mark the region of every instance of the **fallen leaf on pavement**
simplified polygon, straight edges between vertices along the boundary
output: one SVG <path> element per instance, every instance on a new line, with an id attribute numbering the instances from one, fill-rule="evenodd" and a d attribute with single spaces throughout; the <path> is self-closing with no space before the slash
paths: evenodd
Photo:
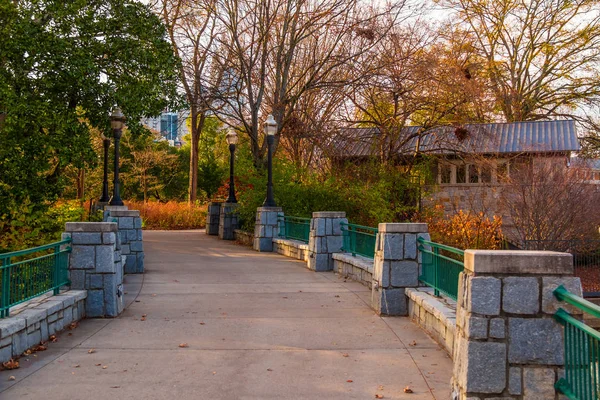
<path id="1" fill-rule="evenodd" d="M 91 354 L 96 352 L 96 350 L 94 349 L 90 349 L 89 351 L 88 349 L 88 354 Z"/>
<path id="2" fill-rule="evenodd" d="M 404 392 L 407 393 L 413 393 L 413 390 L 408 386 L 404 388 Z"/>
<path id="3" fill-rule="evenodd" d="M 205 323 L 203 322 L 198 323 L 201 325 L 205 325 Z"/>
<path id="4" fill-rule="evenodd" d="M 334 297 L 339 298 L 340 296 L 339 295 L 335 295 Z"/>
<path id="5" fill-rule="evenodd" d="M 384 397 L 383 395 L 379 394 L 375 394 L 375 398 L 379 399 L 383 399 Z"/>
<path id="6" fill-rule="evenodd" d="M 68 326 L 69 331 L 70 330 L 74 329 L 78 326 L 78 322 L 74 322 L 72 323 Z"/>
<path id="7" fill-rule="evenodd" d="M 384 386 L 383 385 L 379 385 L 378 388 L 378 390 L 384 390 Z"/>
<path id="8" fill-rule="evenodd" d="M 408 345 L 411 346 L 416 346 L 417 344 L 418 343 L 414 340 Z"/>
<path id="9" fill-rule="evenodd" d="M 120 388 L 120 386 L 111 386 L 111 388 Z"/>
<path id="10" fill-rule="evenodd" d="M 102 369 L 107 369 L 107 368 L 106 364 L 105 366 L 102 366 Z"/>
<path id="11" fill-rule="evenodd" d="M 343 353 L 342 356 L 345 357 L 349 357 L 349 354 L 345 353 Z"/>
<path id="12" fill-rule="evenodd" d="M 43 351 L 47 350 L 47 346 L 46 346 L 42 344 L 35 346 L 33 349 L 33 351 L 39 352 L 37 351 Z"/>
<path id="13" fill-rule="evenodd" d="M 143 318 L 147 317 L 147 314 L 143 314 L 142 317 Z"/>
<path id="14" fill-rule="evenodd" d="M 27 356 L 25 355 L 30 355 L 32 353 L 31 349 L 27 349 L 23 354 L 23 355 Z"/>
<path id="15" fill-rule="evenodd" d="M 8 380 L 11 381 L 16 380 L 15 376 L 10 376 Z"/>
<path id="16" fill-rule="evenodd" d="M 351 383 L 354 381 L 351 379 L 349 379 L 345 382 Z"/>
<path id="17" fill-rule="evenodd" d="M 267 371 L 271 372 L 274 371 L 270 368 L 268 368 Z"/>
<path id="18" fill-rule="evenodd" d="M 190 346 L 186 343 L 180 343 L 179 346 L 181 348 L 186 348 Z"/>
<path id="19" fill-rule="evenodd" d="M 80 366 L 80 364 L 77 364 L 72 367 L 74 368 L 79 368 Z"/>
<path id="20" fill-rule="evenodd" d="M 11 358 L 10 360 L 3 363 L 2 365 L 4 368 L 5 369 L 10 370 L 19 368 L 19 362 Z"/>
<path id="21" fill-rule="evenodd" d="M 102 366 L 100 365 L 102 364 L 99 363 L 95 364 L 95 366 Z"/>
<path id="22" fill-rule="evenodd" d="M 139 320 L 143 321 L 146 321 L 146 317 L 143 317 Z"/>
<path id="23" fill-rule="evenodd" d="M 58 339 L 57 338 L 55 335 L 51 335 L 49 338 L 49 340 L 53 343 L 57 342 Z"/>

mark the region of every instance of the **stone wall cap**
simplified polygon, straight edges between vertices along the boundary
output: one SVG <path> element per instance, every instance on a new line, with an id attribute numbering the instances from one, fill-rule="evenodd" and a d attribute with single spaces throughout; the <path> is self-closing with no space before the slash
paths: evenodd
<path id="1" fill-rule="evenodd" d="M 239 207 L 239 203 L 227 202 L 223 202 L 219 204 L 221 204 L 221 208 L 229 207 L 233 208 L 234 207 Z"/>
<path id="2" fill-rule="evenodd" d="M 568 275 L 574 272 L 572 255 L 568 253 L 545 251 L 509 250 L 466 250 L 464 259 L 465 261 L 465 269 L 475 273 L 508 274 Z"/>
<path id="3" fill-rule="evenodd" d="M 114 211 L 110 211 L 110 216 L 113 217 L 139 217 L 140 215 L 140 211 L 138 210 L 112 210 Z"/>
<path id="4" fill-rule="evenodd" d="M 223 203 L 224 202 L 218 201 L 212 201 L 214 202 L 209 202 L 208 205 L 210 206 L 215 205 L 219 205 Z"/>
<path id="5" fill-rule="evenodd" d="M 65 232 L 118 232 L 118 227 L 117 223 L 113 222 L 66 222 Z"/>
<path id="6" fill-rule="evenodd" d="M 312 215 L 313 218 L 346 218 L 346 213 L 341 211 L 322 211 L 320 212 L 313 212 Z"/>
<path id="7" fill-rule="evenodd" d="M 104 211 L 124 211 L 128 210 L 128 206 L 112 206 L 108 205 L 104 207 Z"/>
<path id="8" fill-rule="evenodd" d="M 280 207 L 259 207 L 258 206 L 257 211 L 262 212 L 280 212 L 284 210 Z"/>
<path id="9" fill-rule="evenodd" d="M 377 230 L 381 233 L 428 233 L 428 225 L 425 223 L 380 223 Z"/>

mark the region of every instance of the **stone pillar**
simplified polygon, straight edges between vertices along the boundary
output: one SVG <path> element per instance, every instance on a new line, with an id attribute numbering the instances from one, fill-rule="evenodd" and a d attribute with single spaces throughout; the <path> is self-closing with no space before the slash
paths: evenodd
<path id="1" fill-rule="evenodd" d="M 312 216 L 310 228 L 309 243 L 308 268 L 315 271 L 332 271 L 334 262 L 332 258 L 332 253 L 341 253 L 343 245 L 343 234 L 341 228 L 341 223 L 348 223 L 345 212 L 314 212 Z"/>
<path id="2" fill-rule="evenodd" d="M 379 223 L 372 280 L 372 287 L 371 302 L 374 309 L 378 314 L 400 316 L 408 315 L 407 298 L 404 289 L 419 286 L 419 262 L 420 258 L 418 252 L 417 238 L 422 237 L 429 241 L 428 226 L 424 223 Z"/>
<path id="3" fill-rule="evenodd" d="M 206 230 L 206 234 L 211 235 L 218 235 L 219 231 L 220 218 L 221 208 L 221 202 L 210 202 L 207 207 Z"/>
<path id="4" fill-rule="evenodd" d="M 144 273 L 144 254 L 143 245 L 142 222 L 139 210 L 111 210 L 105 211 L 105 219 L 109 222 L 114 222 L 118 224 L 118 228 L 121 246 L 121 254 L 125 256 L 125 265 L 124 270 L 126 274 Z"/>
<path id="5" fill-rule="evenodd" d="M 272 240 L 274 237 L 278 237 L 279 229 L 279 224 L 278 219 L 284 215 L 281 207 L 257 207 L 255 226 L 254 242 L 253 246 L 254 250 L 261 252 L 273 252 L 273 244 Z"/>
<path id="6" fill-rule="evenodd" d="M 465 254 L 465 271 L 460 275 L 456 317 L 456 333 L 454 342 L 453 399 L 481 399 L 485 398 L 520 399 L 556 399 L 554 384 L 561 375 L 564 361 L 563 327 L 552 318 L 559 306 L 580 317 L 581 311 L 560 302 L 553 295 L 553 290 L 561 284 L 573 293 L 581 297 L 582 290 L 579 278 L 573 277 L 573 263 L 571 254 L 541 251 L 511 251 L 467 250 Z"/>
<path id="7" fill-rule="evenodd" d="M 62 239 L 71 238 L 72 251 L 69 256 L 69 273 L 71 284 L 71 289 L 82 290 L 87 290 L 87 295 L 85 311 L 87 317 L 116 317 L 123 311 L 123 270 L 117 224 L 108 222 L 68 222 Z"/>
<path id="8" fill-rule="evenodd" d="M 236 203 L 222 203 L 221 205 L 219 222 L 218 231 L 218 235 L 219 239 L 228 240 L 235 240 L 234 231 L 239 228 L 237 209 L 239 205 Z"/>

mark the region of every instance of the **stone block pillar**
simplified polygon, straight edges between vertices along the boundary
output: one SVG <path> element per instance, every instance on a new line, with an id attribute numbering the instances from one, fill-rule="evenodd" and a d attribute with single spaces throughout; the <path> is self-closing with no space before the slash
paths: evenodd
<path id="1" fill-rule="evenodd" d="M 206 230 L 206 234 L 211 235 L 218 235 L 219 231 L 220 218 L 221 208 L 221 202 L 210 202 L 207 207 Z"/>
<path id="2" fill-rule="evenodd" d="M 71 283 L 71 289 L 82 290 L 87 290 L 85 313 L 87 317 L 116 317 L 123 311 L 123 270 L 117 224 L 108 222 L 68 222 L 62 239 L 71 238 L 72 251 L 69 256 L 69 272 Z"/>
<path id="3" fill-rule="evenodd" d="M 118 228 L 121 245 L 121 253 L 125 258 L 125 273 L 129 274 L 144 273 L 144 254 L 143 245 L 142 222 L 139 210 L 107 210 L 105 213 L 105 218 L 107 222 L 114 222 L 118 224 Z"/>
<path id="4" fill-rule="evenodd" d="M 376 245 L 374 265 L 372 279 L 372 289 L 371 300 L 372 306 L 378 314 L 400 316 L 408 315 L 407 297 L 405 293 L 406 288 L 419 286 L 419 262 L 420 258 L 418 252 L 417 238 L 422 237 L 429 240 L 427 223 L 379 223 Z"/>
<path id="5" fill-rule="evenodd" d="M 239 205 L 236 203 L 221 203 L 220 214 L 218 230 L 218 235 L 219 239 L 228 240 L 235 240 L 234 231 L 239 228 L 239 223 L 238 218 L 237 209 Z"/>
<path id="6" fill-rule="evenodd" d="M 312 216 L 310 229 L 309 242 L 309 249 L 308 268 L 315 271 L 328 271 L 333 270 L 333 264 L 332 253 L 342 253 L 343 241 L 343 234 L 341 228 L 341 223 L 348 223 L 345 212 L 314 212 Z"/>
<path id="7" fill-rule="evenodd" d="M 581 296 L 582 290 L 579 278 L 573 277 L 573 263 L 571 254 L 540 251 L 510 251 L 466 250 L 465 255 L 465 271 L 460 275 L 456 317 L 456 331 L 454 343 L 454 365 L 452 383 L 453 399 L 477 399 L 490 398 L 515 399 L 556 399 L 554 384 L 563 372 L 564 358 L 563 327 L 552 318 L 555 312 L 560 306 L 574 314 L 582 314 L 578 310 L 558 301 L 552 293 L 557 286 L 563 285 L 574 294 Z"/>
<path id="8" fill-rule="evenodd" d="M 279 224 L 278 219 L 284 215 L 282 208 L 278 207 L 257 207 L 255 226 L 254 241 L 253 246 L 254 250 L 261 252 L 273 252 L 273 244 L 272 239 L 278 237 L 279 229 Z"/>

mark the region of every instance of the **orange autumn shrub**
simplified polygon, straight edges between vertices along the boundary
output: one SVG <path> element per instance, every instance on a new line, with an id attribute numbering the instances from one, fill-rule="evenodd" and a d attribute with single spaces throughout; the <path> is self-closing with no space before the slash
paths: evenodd
<path id="1" fill-rule="evenodd" d="M 186 202 L 177 202 L 171 201 L 166 203 L 154 202 L 148 202 L 148 203 L 132 201 L 125 202 L 130 209 L 139 210 L 143 223 L 143 228 L 150 230 L 168 230 L 199 229 L 205 227 L 207 210 L 206 205 L 190 205 Z"/>
<path id="2" fill-rule="evenodd" d="M 428 226 L 432 241 L 461 249 L 501 249 L 503 244 L 502 225 L 502 219 L 498 216 L 494 216 L 490 219 L 482 212 L 473 212 L 461 210 L 454 214 L 450 215 L 444 215 L 442 207 L 438 205 L 433 209 L 429 209 L 421 213 L 415 217 L 415 222 L 426 222 Z"/>

